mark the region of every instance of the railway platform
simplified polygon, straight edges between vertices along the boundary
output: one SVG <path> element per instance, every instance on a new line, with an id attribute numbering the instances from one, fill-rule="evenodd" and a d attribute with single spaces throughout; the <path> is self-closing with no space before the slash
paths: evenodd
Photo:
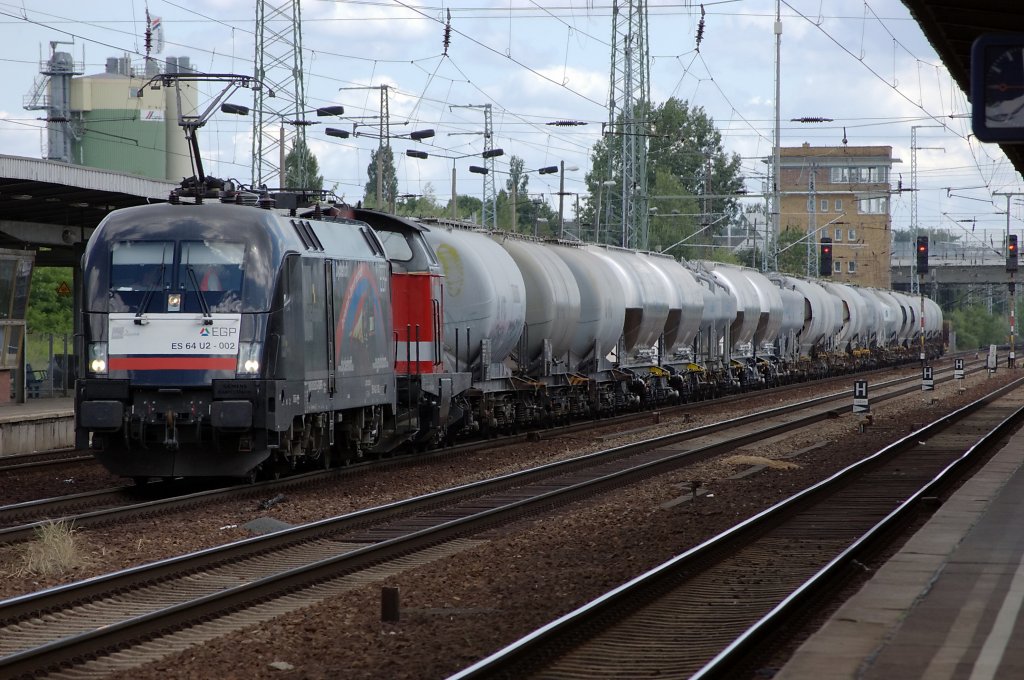
<path id="1" fill-rule="evenodd" d="M 70 398 L 59 398 L 32 399 L 22 404 L 8 404 L 0 405 L 0 456 L 68 448 L 74 446 L 74 399 Z"/>
<path id="2" fill-rule="evenodd" d="M 773 680 L 889 680 L 893 678 L 939 680 L 1000 680 L 1006 678 L 1024 678 L 1024 460 L 1024 431 L 1020 431 L 970 480 L 946 501 L 930 521 L 812 636 L 803 644 Z"/>

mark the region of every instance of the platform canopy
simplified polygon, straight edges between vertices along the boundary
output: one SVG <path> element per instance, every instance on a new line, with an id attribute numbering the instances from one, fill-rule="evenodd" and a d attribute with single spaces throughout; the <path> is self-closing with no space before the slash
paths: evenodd
<path id="1" fill-rule="evenodd" d="M 177 184 L 145 177 L 39 159 L 0 155 L 0 249 L 37 249 L 36 264 L 43 266 L 72 266 L 76 264 L 77 254 L 93 229 L 107 213 L 115 209 L 166 200 Z"/>
<path id="2" fill-rule="evenodd" d="M 908 8 L 947 69 L 965 94 L 970 93 L 970 61 L 972 43 L 980 36 L 989 33 L 1024 32 L 1024 16 L 1021 1 L 1015 0 L 903 0 L 903 4 Z M 1024 175 L 1024 144 L 1013 144 L 1005 143 L 999 145 L 1020 175 Z"/>

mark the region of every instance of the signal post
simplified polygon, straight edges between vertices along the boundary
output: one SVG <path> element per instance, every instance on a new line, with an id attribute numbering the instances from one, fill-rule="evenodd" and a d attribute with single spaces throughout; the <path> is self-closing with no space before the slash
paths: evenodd
<path id="1" fill-rule="evenodd" d="M 1018 236 L 1010 233 L 1011 205 L 1011 198 L 1018 196 L 1024 196 L 1021 192 L 997 192 L 992 195 L 1006 196 L 1006 270 L 1009 276 L 1008 284 L 1009 300 L 1009 335 L 1008 368 L 1015 368 L 1015 342 L 1016 338 L 1015 327 L 1015 285 L 1014 276 L 1018 268 Z"/>
<path id="2" fill-rule="evenodd" d="M 928 271 L 928 236 L 919 236 L 917 239 L 916 254 L 917 262 L 917 271 L 919 278 L 919 284 L 918 288 L 920 297 L 919 305 L 920 329 L 920 359 L 922 367 L 926 367 L 925 336 L 924 276 Z"/>
<path id="3" fill-rule="evenodd" d="M 1006 270 L 1009 275 L 1008 289 L 1009 295 L 1009 339 L 1008 368 L 1015 369 L 1015 284 L 1014 277 L 1015 273 L 1018 269 L 1018 250 L 1017 235 L 1008 233 L 1007 240 Z"/>
<path id="4" fill-rule="evenodd" d="M 820 241 L 819 264 L 819 276 L 831 276 L 833 272 L 832 241 L 831 237 L 822 237 Z"/>

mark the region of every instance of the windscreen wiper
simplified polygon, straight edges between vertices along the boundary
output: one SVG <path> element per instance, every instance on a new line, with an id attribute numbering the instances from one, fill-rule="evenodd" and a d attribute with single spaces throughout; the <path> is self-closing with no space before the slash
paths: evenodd
<path id="1" fill-rule="evenodd" d="M 139 308 L 135 316 L 134 323 L 137 325 L 143 325 L 144 321 L 143 316 L 148 309 L 154 293 L 159 288 L 155 287 L 151 287 L 146 290 Z M 161 285 L 164 280 L 165 264 L 162 260 L 158 274 L 158 280 Z"/>
<path id="2" fill-rule="evenodd" d="M 191 264 L 187 264 L 186 268 L 189 279 L 195 288 L 199 300 L 203 315 L 203 325 L 212 325 L 213 322 L 210 308 L 201 289 L 195 272 Z"/>

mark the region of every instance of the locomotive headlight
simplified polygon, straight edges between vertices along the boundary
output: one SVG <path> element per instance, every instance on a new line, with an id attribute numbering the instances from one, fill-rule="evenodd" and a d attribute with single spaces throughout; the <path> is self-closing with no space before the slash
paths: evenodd
<path id="1" fill-rule="evenodd" d="M 260 358 L 262 351 L 262 342 L 239 342 L 239 351 L 236 369 L 236 374 L 243 376 L 248 376 L 253 377 L 259 374 L 260 366 Z"/>
<path id="2" fill-rule="evenodd" d="M 180 293 L 169 293 L 167 296 L 167 308 L 168 312 L 180 312 L 182 297 Z"/>
<path id="3" fill-rule="evenodd" d="M 90 343 L 88 347 L 88 353 L 89 357 L 88 368 L 91 373 L 96 374 L 107 374 L 107 342 L 98 342 L 96 343 Z"/>

